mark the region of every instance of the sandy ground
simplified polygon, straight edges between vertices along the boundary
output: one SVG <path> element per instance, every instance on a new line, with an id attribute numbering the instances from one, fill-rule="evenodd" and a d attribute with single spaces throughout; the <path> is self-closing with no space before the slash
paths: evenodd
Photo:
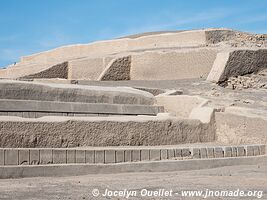
<path id="1" fill-rule="evenodd" d="M 34 199 L 38 200 L 53 199 L 66 199 L 70 200 L 77 199 L 127 199 L 123 197 L 102 197 L 106 189 L 113 191 L 120 190 L 137 191 L 137 196 L 128 197 L 128 199 L 215 199 L 267 199 L 267 164 L 260 166 L 256 165 L 248 166 L 239 166 L 225 167 L 206 170 L 187 171 L 160 173 L 137 173 L 119 174 L 97 175 L 91 175 L 71 177 L 28 178 L 18 179 L 8 179 L 0 180 L 0 199 Z M 240 190 L 248 191 L 257 190 L 255 197 L 210 197 L 206 198 L 200 197 L 181 197 L 181 190 L 203 190 L 204 192 L 208 189 L 210 191 L 234 191 Z M 158 197 L 141 197 L 141 191 L 146 191 L 142 189 L 147 189 L 151 191 L 157 191 L 160 189 L 165 189 L 165 191 L 173 191 L 172 196 Z M 100 196 L 94 197 L 91 192 L 95 189 L 99 189 Z M 259 191 L 263 191 L 263 196 Z"/>

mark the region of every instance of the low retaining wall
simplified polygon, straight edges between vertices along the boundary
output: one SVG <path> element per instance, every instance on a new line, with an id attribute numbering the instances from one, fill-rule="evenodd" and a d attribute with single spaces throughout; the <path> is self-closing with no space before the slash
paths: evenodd
<path id="1" fill-rule="evenodd" d="M 147 116 L 125 117 L 92 117 L 88 118 L 78 117 L 53 117 L 31 118 L 5 117 L 0 117 L 0 147 L 66 147 L 89 146 L 126 146 L 133 145 L 137 146 L 142 145 L 173 145 L 185 143 L 210 142 L 215 140 L 215 130 L 208 124 L 202 123 L 198 120 L 180 119 L 173 117 L 158 116 L 160 117 Z"/>
<path id="2" fill-rule="evenodd" d="M 85 114 L 106 114 L 129 115 L 156 115 L 161 112 L 164 112 L 164 107 L 160 106 L 139 105 L 123 104 L 117 104 L 95 103 L 86 103 L 64 102 L 46 101 L 24 100 L 0 99 L 0 113 L 4 113 L 11 114 L 17 113 L 24 114 L 21 112 L 26 112 L 30 115 L 36 112 L 46 112 L 47 114 L 60 113 L 64 116 L 68 113 Z"/>
<path id="3" fill-rule="evenodd" d="M 22 165 L 67 164 L 83 163 L 96 164 L 104 164 L 129 162 L 152 161 L 174 159 L 195 159 L 218 158 L 235 157 L 252 156 L 265 155 L 265 145 L 243 145 L 239 146 L 213 146 L 191 147 L 159 147 L 155 148 L 151 147 L 146 148 L 138 147 L 126 148 L 128 149 L 120 148 L 113 148 L 109 149 L 107 148 L 103 149 L 99 148 L 73 149 L 53 149 L 49 148 L 41 149 L 37 148 L 21 149 L 20 148 L 6 149 L 0 148 L 0 165 Z"/>
<path id="4" fill-rule="evenodd" d="M 261 165 L 267 163 L 267 156 L 252 156 L 248 157 L 222 158 L 205 159 L 181 160 L 155 161 L 143 162 L 128 163 L 112 164 L 67 164 L 49 165 L 7 166 L 0 166 L 0 178 L 11 178 L 34 177 L 44 177 L 67 176 L 74 176 L 90 174 L 107 174 L 126 173 L 149 172 L 162 172 L 179 171 L 192 170 L 209 169 L 213 168 L 226 166 L 245 165 Z"/>
<path id="5" fill-rule="evenodd" d="M 83 86 L 71 84 L 51 84 L 37 83 L 17 81 L 0 80 L 0 99 L 9 99 L 32 100 L 50 101 L 71 102 L 96 103 L 124 104 L 135 104 L 152 105 L 155 103 L 155 99 L 153 95 L 147 92 L 142 91 L 131 88 L 123 87 L 109 87 L 87 86 Z"/>

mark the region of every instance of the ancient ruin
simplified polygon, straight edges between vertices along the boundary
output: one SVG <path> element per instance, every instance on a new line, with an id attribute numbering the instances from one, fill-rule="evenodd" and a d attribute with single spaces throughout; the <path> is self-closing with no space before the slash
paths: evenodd
<path id="1" fill-rule="evenodd" d="M 56 176 L 101 173 L 135 172 L 140 171 L 165 171 L 208 168 L 212 167 L 266 162 L 267 124 L 267 35 L 252 34 L 228 29 L 205 29 L 198 30 L 148 33 L 128 36 L 112 40 L 66 46 L 22 57 L 20 61 L 0 70 L 0 178 L 40 176 Z M 169 161 L 168 170 L 164 165 L 161 161 Z"/>

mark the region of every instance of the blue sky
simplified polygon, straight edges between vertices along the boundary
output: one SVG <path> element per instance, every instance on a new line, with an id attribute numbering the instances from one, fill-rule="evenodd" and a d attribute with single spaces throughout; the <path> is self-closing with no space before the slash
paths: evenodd
<path id="1" fill-rule="evenodd" d="M 194 29 L 210 27 L 224 27 L 259 33 L 267 33 L 267 0 L 222 0 L 218 1 L 214 0 L 110 0 L 0 0 L 0 66 L 4 66 L 19 60 L 20 56 L 26 55 L 54 48 L 63 45 L 78 43 L 86 43 L 97 40 L 109 39 L 120 36 L 142 32 L 166 30 L 177 30 Z"/>

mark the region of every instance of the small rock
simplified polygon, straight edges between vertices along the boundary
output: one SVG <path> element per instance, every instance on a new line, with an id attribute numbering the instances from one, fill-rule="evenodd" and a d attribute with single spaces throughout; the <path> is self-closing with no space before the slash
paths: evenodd
<path id="1" fill-rule="evenodd" d="M 243 103 L 248 104 L 253 104 L 255 102 L 252 100 L 243 100 Z"/>

